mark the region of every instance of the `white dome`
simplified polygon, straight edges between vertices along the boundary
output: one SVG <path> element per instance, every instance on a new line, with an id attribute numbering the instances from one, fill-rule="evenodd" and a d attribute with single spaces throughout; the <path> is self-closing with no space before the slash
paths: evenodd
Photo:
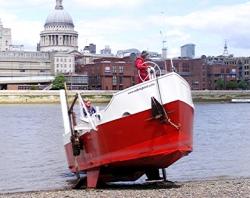
<path id="1" fill-rule="evenodd" d="M 74 30 L 74 26 L 73 21 L 71 17 L 64 9 L 62 4 L 62 0 L 56 0 L 56 5 L 54 10 L 49 14 L 47 18 L 44 26 L 44 30 L 40 34 L 40 43 L 39 50 L 42 51 L 69 51 L 78 50 L 78 33 Z"/>
<path id="2" fill-rule="evenodd" d="M 53 10 L 48 16 L 45 23 L 45 27 L 51 25 L 63 25 L 70 26 L 74 27 L 73 21 L 70 15 L 64 10 L 60 9 L 61 10 L 57 9 L 59 10 Z"/>
<path id="3" fill-rule="evenodd" d="M 55 10 L 52 11 L 48 16 L 45 23 L 44 27 L 53 26 L 69 26 L 74 28 L 74 26 L 73 21 L 71 17 L 64 9 L 62 4 L 62 0 L 56 0 L 56 3 Z"/>

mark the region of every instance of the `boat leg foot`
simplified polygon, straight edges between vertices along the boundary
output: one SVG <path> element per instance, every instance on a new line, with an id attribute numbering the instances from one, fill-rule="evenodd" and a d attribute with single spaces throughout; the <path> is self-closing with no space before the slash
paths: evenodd
<path id="1" fill-rule="evenodd" d="M 162 168 L 163 181 L 166 182 L 167 182 L 167 179 L 166 172 L 165 168 Z"/>
<path id="2" fill-rule="evenodd" d="M 96 188 L 99 176 L 100 171 L 99 167 L 98 169 L 94 169 L 90 170 L 87 171 L 87 188 Z"/>
<path id="3" fill-rule="evenodd" d="M 73 189 L 81 189 L 84 185 L 86 188 L 86 177 L 82 178 L 80 177 L 79 179 L 78 177 L 73 187 Z"/>
<path id="4" fill-rule="evenodd" d="M 152 169 L 148 169 L 146 172 L 147 179 L 145 180 L 148 182 L 163 181 L 163 179 L 161 176 L 160 178 L 159 169 L 155 168 L 150 168 Z"/>

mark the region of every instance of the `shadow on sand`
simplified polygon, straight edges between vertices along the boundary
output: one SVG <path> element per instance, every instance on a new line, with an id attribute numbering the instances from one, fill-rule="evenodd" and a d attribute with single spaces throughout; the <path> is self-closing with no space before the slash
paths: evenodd
<path id="1" fill-rule="evenodd" d="M 119 190 L 123 189 L 130 190 L 136 190 L 155 189 L 166 189 L 179 188 L 183 185 L 182 184 L 178 184 L 174 182 L 170 181 L 158 181 L 156 182 L 148 182 L 136 183 L 136 184 L 132 182 L 120 182 L 104 183 L 100 182 L 98 183 L 98 187 L 97 189 Z M 87 189 L 86 186 L 87 180 L 86 182 L 86 177 L 75 180 L 70 180 L 69 182 L 71 183 L 72 189 L 79 189 L 79 190 L 83 189 Z"/>

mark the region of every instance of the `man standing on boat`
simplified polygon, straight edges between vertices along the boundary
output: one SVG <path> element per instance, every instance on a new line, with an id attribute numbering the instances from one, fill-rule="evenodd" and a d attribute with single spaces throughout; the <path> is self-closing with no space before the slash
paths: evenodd
<path id="1" fill-rule="evenodd" d="M 146 63 L 145 62 L 146 58 L 147 60 L 148 55 L 149 55 L 147 51 L 142 51 L 141 55 L 140 56 L 136 58 L 135 63 L 135 65 L 138 70 L 138 83 L 139 83 L 149 80 L 149 77 L 147 69 L 148 67 Z"/>
<path id="2" fill-rule="evenodd" d="M 91 101 L 88 99 L 85 101 L 84 100 L 86 108 L 90 116 L 92 116 L 95 112 L 96 114 L 96 110 L 92 105 Z M 83 109 L 84 116 L 87 116 L 87 111 L 86 113 L 85 109 Z"/>

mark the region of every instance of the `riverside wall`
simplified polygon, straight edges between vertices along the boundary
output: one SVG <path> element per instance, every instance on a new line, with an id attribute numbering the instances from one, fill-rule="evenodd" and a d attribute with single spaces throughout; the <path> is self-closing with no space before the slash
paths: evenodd
<path id="1" fill-rule="evenodd" d="M 12 90 L 2 90 L 0 93 L 0 104 L 14 104 L 47 103 L 59 103 L 60 101 L 59 91 L 51 90 L 47 91 L 41 90 L 43 91 L 33 90 L 20 90 L 16 91 Z M 193 102 L 229 102 L 233 99 L 250 99 L 250 90 L 234 90 L 230 91 L 218 90 L 202 90 L 198 91 L 192 91 Z M 97 103 L 105 103 L 109 102 L 112 96 L 116 91 L 92 90 L 84 90 L 80 92 L 83 98 L 89 98 L 92 102 Z M 75 91 L 68 91 L 69 100 L 72 101 L 77 92 Z"/>

